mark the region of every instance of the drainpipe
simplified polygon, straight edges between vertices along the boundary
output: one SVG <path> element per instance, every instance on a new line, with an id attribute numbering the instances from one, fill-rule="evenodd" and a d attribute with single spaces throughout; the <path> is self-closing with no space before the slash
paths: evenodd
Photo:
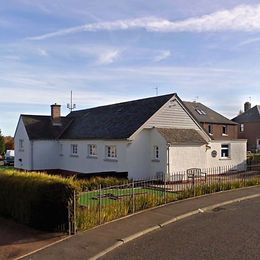
<path id="1" fill-rule="evenodd" d="M 33 140 L 31 140 L 31 170 L 33 170 Z"/>
<path id="2" fill-rule="evenodd" d="M 169 143 L 167 143 L 167 175 L 169 179 L 170 173 L 170 148 L 171 144 Z"/>

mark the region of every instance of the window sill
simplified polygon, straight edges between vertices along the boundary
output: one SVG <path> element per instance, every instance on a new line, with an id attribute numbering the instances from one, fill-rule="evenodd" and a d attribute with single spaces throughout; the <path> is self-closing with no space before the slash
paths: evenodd
<path id="1" fill-rule="evenodd" d="M 77 155 L 70 155 L 70 157 L 76 158 L 80 156 Z"/>
<path id="2" fill-rule="evenodd" d="M 228 134 L 222 134 L 222 136 L 228 136 Z"/>
<path id="3" fill-rule="evenodd" d="M 105 158 L 104 161 L 117 162 L 119 160 L 116 158 Z"/>
<path id="4" fill-rule="evenodd" d="M 98 159 L 98 157 L 93 155 L 93 156 L 90 155 L 85 158 L 90 159 Z"/>
<path id="5" fill-rule="evenodd" d="M 152 162 L 160 162 L 160 160 L 158 159 L 152 159 Z"/>
<path id="6" fill-rule="evenodd" d="M 210 136 L 213 136 L 213 133 L 209 133 Z"/>
<path id="7" fill-rule="evenodd" d="M 231 160 L 231 158 L 229 157 L 223 157 L 218 160 Z"/>

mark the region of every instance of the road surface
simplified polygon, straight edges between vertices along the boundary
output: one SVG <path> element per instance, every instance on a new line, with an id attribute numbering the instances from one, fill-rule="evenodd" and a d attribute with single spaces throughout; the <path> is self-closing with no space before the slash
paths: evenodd
<path id="1" fill-rule="evenodd" d="M 233 204 L 223 207 L 217 208 L 213 211 L 202 213 L 167 226 L 158 231 L 154 232 L 128 243 L 105 255 L 102 259 L 171 259 L 222 259 L 260 259 L 260 198 L 258 198 Z"/>

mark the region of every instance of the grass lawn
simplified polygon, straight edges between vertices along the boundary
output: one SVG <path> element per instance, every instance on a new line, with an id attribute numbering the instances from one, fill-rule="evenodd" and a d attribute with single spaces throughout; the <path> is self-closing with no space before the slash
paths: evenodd
<path id="1" fill-rule="evenodd" d="M 101 202 L 104 206 L 105 205 L 113 204 L 118 202 L 122 202 L 122 200 L 128 200 L 132 198 L 132 192 L 133 192 L 132 188 L 119 189 L 113 188 L 115 189 L 111 189 L 103 190 L 101 192 Z M 97 205 L 99 202 L 100 195 L 99 191 L 91 191 L 89 192 L 85 192 L 80 194 L 80 199 L 79 197 L 80 205 Z M 138 188 L 134 188 L 134 195 L 135 197 L 148 195 L 153 197 L 156 198 L 161 198 L 164 196 L 164 192 L 160 189 L 145 188 L 141 187 L 136 187 Z M 170 192 L 166 192 L 167 196 L 169 196 L 176 197 L 176 193 Z"/>
<path id="2" fill-rule="evenodd" d="M 13 170 L 15 168 L 12 166 L 5 166 L 1 165 L 0 168 L 0 172 L 1 170 L 5 170 L 9 169 Z"/>

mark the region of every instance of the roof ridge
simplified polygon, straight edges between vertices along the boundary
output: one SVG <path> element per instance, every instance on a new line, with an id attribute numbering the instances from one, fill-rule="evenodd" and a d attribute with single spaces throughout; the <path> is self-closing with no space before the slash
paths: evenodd
<path id="1" fill-rule="evenodd" d="M 114 106 L 126 104 L 137 102 L 143 101 L 151 99 L 157 99 L 168 96 L 170 97 L 171 96 L 178 95 L 175 93 L 172 93 L 168 94 L 157 96 L 145 98 L 142 98 L 134 100 L 125 101 L 117 103 L 115 103 L 104 105 L 99 106 L 95 107 L 88 108 L 86 109 L 76 110 L 68 114 L 69 115 L 73 114 L 74 113 L 86 111 L 102 108 Z"/>

